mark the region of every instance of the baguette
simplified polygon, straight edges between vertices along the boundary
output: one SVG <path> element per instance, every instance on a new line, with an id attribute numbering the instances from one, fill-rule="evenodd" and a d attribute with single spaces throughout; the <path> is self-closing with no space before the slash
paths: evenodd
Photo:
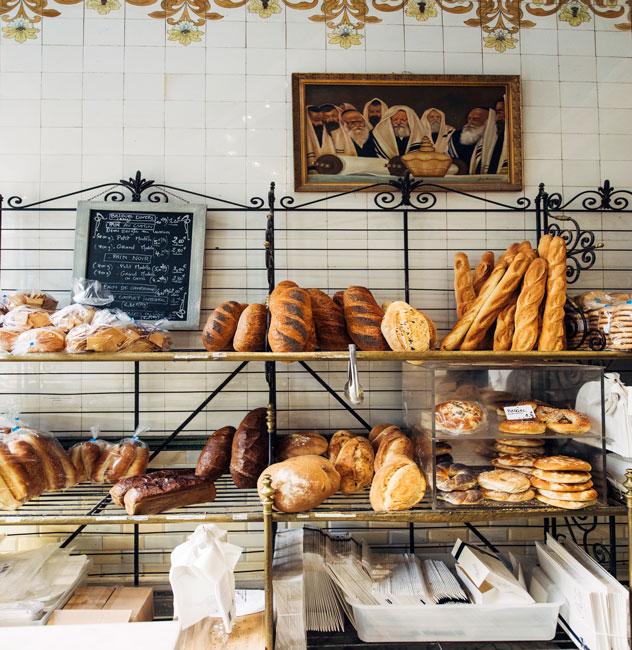
<path id="1" fill-rule="evenodd" d="M 351 286 L 343 294 L 345 321 L 349 335 L 359 350 L 377 351 L 390 349 L 381 331 L 381 323 L 385 313 L 378 304 L 372 294 L 367 288 L 359 286 Z"/>
<path id="2" fill-rule="evenodd" d="M 506 351 L 511 349 L 512 338 L 514 333 L 515 325 L 516 302 L 514 298 L 507 306 L 502 309 L 497 318 L 493 342 L 493 351 Z"/>
<path id="3" fill-rule="evenodd" d="M 532 351 L 538 342 L 540 306 L 544 297 L 547 277 L 547 263 L 545 259 L 535 258 L 530 264 L 525 275 L 522 288 L 516 305 L 515 322 L 515 327 L 512 341 L 511 350 L 520 351 Z"/>
<path id="4" fill-rule="evenodd" d="M 309 289 L 308 292 L 310 296 L 317 343 L 320 350 L 331 351 L 347 350 L 351 340 L 347 332 L 344 315 L 344 310 L 331 298 L 324 292 L 317 289 Z"/>
<path id="5" fill-rule="evenodd" d="M 548 272 L 545 303 L 541 333 L 538 343 L 538 351 L 557 351 L 565 349 L 564 308 L 566 301 L 566 290 L 567 286 L 566 271 L 566 243 L 561 237 L 557 236 L 551 240 L 547 252 Z"/>
<path id="6" fill-rule="evenodd" d="M 548 260 L 548 250 L 551 242 L 554 236 L 550 234 L 544 234 L 540 239 L 538 243 L 538 255 L 542 258 Z"/>
<path id="7" fill-rule="evenodd" d="M 499 261 L 504 261 L 509 266 L 513 260 L 520 250 L 520 243 L 516 242 L 510 244 L 500 258 Z"/>
<path id="8" fill-rule="evenodd" d="M 494 267 L 494 263 L 495 259 L 493 251 L 485 251 L 482 255 L 479 263 L 474 272 L 473 285 L 475 294 L 478 296 L 483 285 L 491 273 Z"/>
<path id="9" fill-rule="evenodd" d="M 479 294 L 465 314 L 459 319 L 450 332 L 443 340 L 441 346 L 441 350 L 455 350 L 459 348 L 471 325 L 483 305 L 485 301 L 494 290 L 503 277 L 507 268 L 507 263 L 501 259 L 496 265 L 488 278 L 483 285 Z"/>
<path id="10" fill-rule="evenodd" d="M 457 317 L 461 318 L 475 299 L 476 295 L 473 284 L 473 279 L 468 257 L 466 253 L 459 252 L 454 255 L 454 289 L 456 304 Z"/>
<path id="11" fill-rule="evenodd" d="M 529 263 L 529 258 L 523 253 L 519 252 L 515 257 L 501 280 L 484 302 L 471 325 L 461 345 L 461 350 L 475 350 L 485 337 L 487 332 L 495 321 L 499 313 L 510 300 L 512 295 L 520 283 Z"/>

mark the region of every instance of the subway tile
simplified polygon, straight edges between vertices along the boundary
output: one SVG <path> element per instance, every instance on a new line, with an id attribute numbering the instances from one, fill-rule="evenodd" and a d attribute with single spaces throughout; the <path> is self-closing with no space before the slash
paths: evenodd
<path id="1" fill-rule="evenodd" d="M 123 47 L 110 45 L 85 45 L 83 49 L 84 63 L 83 68 L 84 72 L 123 72 L 124 68 L 124 54 L 125 50 Z"/>
<path id="2" fill-rule="evenodd" d="M 561 105 L 564 107 L 588 107 L 597 105 L 597 84 L 593 82 L 560 82 L 560 91 Z"/>

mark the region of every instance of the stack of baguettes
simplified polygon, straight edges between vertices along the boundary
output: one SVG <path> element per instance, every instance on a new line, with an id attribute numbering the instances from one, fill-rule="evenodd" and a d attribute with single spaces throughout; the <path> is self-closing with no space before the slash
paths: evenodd
<path id="1" fill-rule="evenodd" d="M 511 244 L 494 264 L 494 253 L 486 251 L 476 269 L 471 271 L 467 254 L 456 253 L 454 266 L 455 274 L 454 280 L 458 321 L 442 342 L 441 349 L 469 351 L 483 349 L 498 351 L 556 351 L 565 349 L 564 308 L 566 300 L 566 244 L 561 237 L 547 234 L 542 237 L 536 251 L 528 241 Z"/>

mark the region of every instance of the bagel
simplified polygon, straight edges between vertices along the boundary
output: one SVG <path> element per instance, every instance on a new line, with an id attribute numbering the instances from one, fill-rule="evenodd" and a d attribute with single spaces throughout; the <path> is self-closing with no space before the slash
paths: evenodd
<path id="1" fill-rule="evenodd" d="M 539 404 L 535 405 L 534 409 L 537 419 L 541 421 L 546 423 L 558 420 L 561 417 L 560 412 L 561 409 L 547 405 Z"/>
<path id="2" fill-rule="evenodd" d="M 536 439 L 526 438 L 496 438 L 496 444 L 516 446 L 519 447 L 539 447 L 544 445 L 544 441 Z"/>
<path id="3" fill-rule="evenodd" d="M 493 446 L 497 451 L 503 454 L 529 454 L 533 456 L 543 456 L 545 453 L 543 446 L 535 447 L 520 447 L 516 446 L 499 444 L 498 443 Z"/>
<path id="4" fill-rule="evenodd" d="M 558 471 L 548 471 L 536 468 L 534 468 L 532 473 L 534 477 L 553 483 L 570 484 L 584 483 L 588 481 L 592 478 L 589 472 Z"/>
<path id="5" fill-rule="evenodd" d="M 436 466 L 435 477 L 436 485 L 437 489 L 447 493 L 456 490 L 464 491 L 473 488 L 478 485 L 476 475 L 470 467 L 462 464 L 440 464 Z"/>
<path id="6" fill-rule="evenodd" d="M 569 456 L 559 455 L 540 458 L 534 463 L 534 467 L 548 471 L 584 471 L 589 472 L 592 468 L 591 464 L 581 459 Z"/>
<path id="7" fill-rule="evenodd" d="M 494 501 L 505 502 L 522 502 L 529 501 L 535 498 L 536 494 L 533 489 L 528 489 L 522 492 L 516 493 L 509 493 L 502 491 L 490 490 L 483 488 L 482 493 L 483 497 Z"/>
<path id="8" fill-rule="evenodd" d="M 485 418 L 484 412 L 482 408 L 477 402 L 462 400 L 451 400 L 435 405 L 435 423 L 438 429 L 442 431 L 454 434 L 460 434 L 473 432 L 481 426 Z"/>
<path id="9" fill-rule="evenodd" d="M 479 503 L 483 499 L 482 491 L 478 488 L 471 488 L 473 489 L 461 490 L 456 490 L 449 492 L 442 492 L 437 495 L 439 499 L 440 499 L 454 505 L 474 505 Z"/>
<path id="10" fill-rule="evenodd" d="M 577 492 L 586 490 L 593 487 L 593 481 L 589 480 L 583 483 L 567 484 L 550 482 L 550 481 L 543 480 L 534 476 L 531 479 L 532 486 L 536 488 L 557 492 Z"/>
<path id="11" fill-rule="evenodd" d="M 536 495 L 536 499 L 541 502 L 551 506 L 566 509 L 579 509 L 592 506 L 596 504 L 596 501 L 566 501 L 558 499 L 553 499 L 538 493 Z"/>
<path id="12" fill-rule="evenodd" d="M 589 418 L 584 414 L 572 409 L 562 409 L 560 412 L 562 416 L 559 420 L 551 421 L 546 423 L 547 428 L 556 433 L 563 434 L 568 434 L 581 435 L 589 432 L 591 428 L 591 423 Z"/>
<path id="13" fill-rule="evenodd" d="M 519 454 L 517 455 L 502 455 L 495 459 L 492 459 L 492 464 L 496 465 L 496 464 L 507 467 L 519 466 L 522 467 L 533 467 L 536 457 L 526 454 Z"/>
<path id="14" fill-rule="evenodd" d="M 536 435 L 545 433 L 547 425 L 543 422 L 536 419 L 525 420 L 505 420 L 499 423 L 498 427 L 501 432 L 506 433 L 511 433 Z"/>
<path id="15" fill-rule="evenodd" d="M 496 470 L 487 471 L 480 473 L 478 477 L 478 482 L 481 487 L 488 490 L 505 492 L 510 493 L 516 493 L 523 492 L 531 488 L 531 484 L 529 478 L 523 474 L 511 469 L 494 469 Z"/>
<path id="16" fill-rule="evenodd" d="M 597 491 L 592 488 L 586 490 L 575 492 L 567 492 L 551 491 L 539 488 L 538 493 L 548 498 L 566 501 L 593 501 L 597 499 L 598 495 Z"/>

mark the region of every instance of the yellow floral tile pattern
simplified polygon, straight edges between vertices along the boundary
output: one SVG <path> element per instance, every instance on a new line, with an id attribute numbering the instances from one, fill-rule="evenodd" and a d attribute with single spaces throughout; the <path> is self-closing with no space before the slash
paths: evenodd
<path id="1" fill-rule="evenodd" d="M 64 5 L 85 3 L 87 9 L 103 16 L 122 9 L 122 2 L 147 8 L 158 4 L 159 8 L 148 13 L 149 18 L 166 19 L 168 40 L 185 46 L 201 42 L 204 36 L 203 28 L 208 21 L 224 19 L 225 11 L 245 6 L 249 13 L 267 19 L 282 13 L 284 9 L 315 11 L 308 20 L 325 23 L 328 29 L 328 43 L 346 50 L 362 45 L 365 24 L 382 22 L 381 13 L 402 11 L 406 19 L 422 22 L 440 20 L 440 12 L 463 16 L 463 24 L 481 29 L 483 47 L 501 54 L 516 49 L 520 30 L 535 27 L 538 18 L 557 15 L 558 20 L 576 28 L 592 21 L 594 16 L 613 20 L 615 28 L 626 31 L 632 30 L 632 0 L 383 0 L 50 0 L 53 4 Z M 42 19 L 58 17 L 61 12 L 48 6 L 49 0 L 0 0 L 0 17 L 3 23 L 2 36 L 19 44 L 38 40 L 40 30 L 37 25 Z"/>

